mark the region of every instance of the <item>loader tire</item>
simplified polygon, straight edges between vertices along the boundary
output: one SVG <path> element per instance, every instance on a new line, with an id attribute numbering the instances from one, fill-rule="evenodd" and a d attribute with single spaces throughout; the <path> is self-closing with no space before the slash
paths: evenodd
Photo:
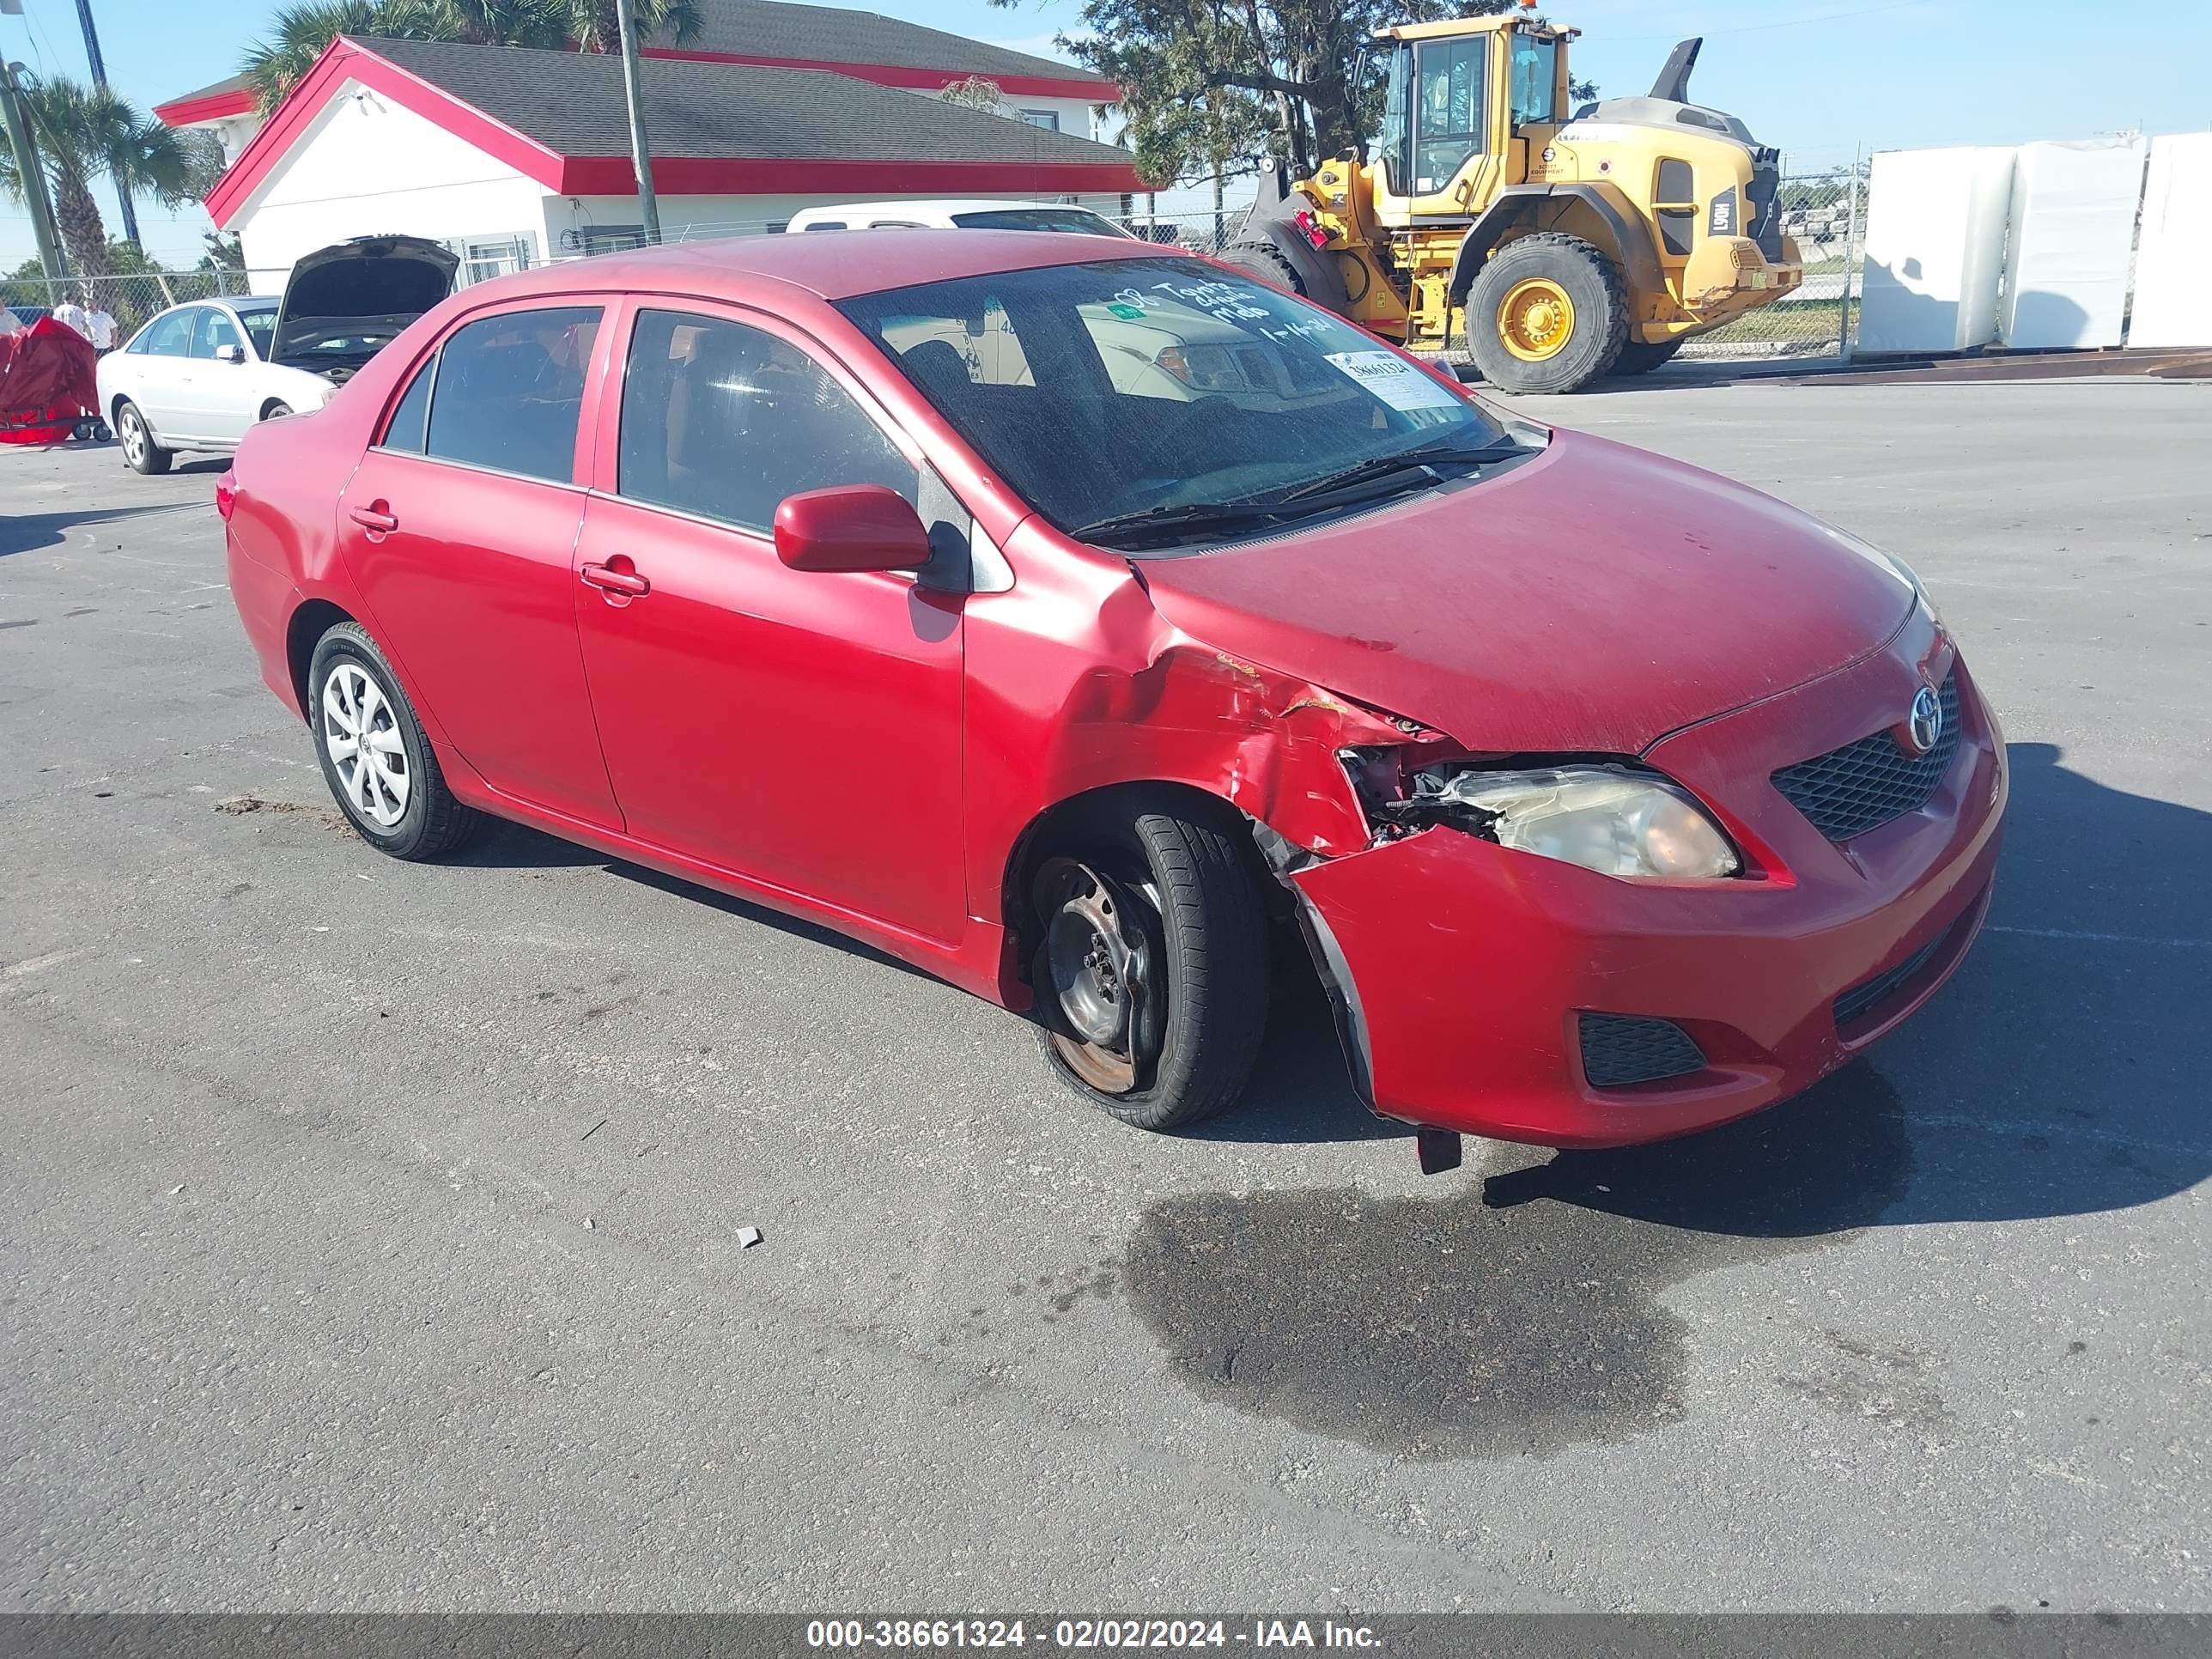
<path id="1" fill-rule="evenodd" d="M 1611 372 L 1617 376 L 1636 375 L 1649 373 L 1671 360 L 1682 346 L 1683 339 L 1680 337 L 1662 343 L 1650 343 L 1631 340 L 1625 343 Z"/>
<path id="2" fill-rule="evenodd" d="M 1465 302 L 1466 336 L 1470 353 L 1486 382 L 1499 391 L 1515 393 L 1562 393 L 1577 391 L 1612 370 L 1627 338 L 1628 309 L 1620 270 L 1598 248 L 1576 236 L 1540 232 L 1517 238 L 1503 246 L 1485 263 Z"/>
<path id="3" fill-rule="evenodd" d="M 1235 241 L 1219 255 L 1223 263 L 1251 274 L 1258 279 L 1302 297 L 1307 297 L 1306 287 L 1291 260 L 1272 244 L 1258 241 Z"/>

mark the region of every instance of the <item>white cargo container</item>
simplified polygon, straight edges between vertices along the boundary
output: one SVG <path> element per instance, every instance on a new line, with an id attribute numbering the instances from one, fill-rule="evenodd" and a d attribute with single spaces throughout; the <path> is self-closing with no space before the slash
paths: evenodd
<path id="1" fill-rule="evenodd" d="M 2120 344 L 2148 145 L 2140 136 L 2070 143 L 2031 143 L 2017 151 L 1998 338 L 2008 349 L 2105 348 Z"/>
<path id="2" fill-rule="evenodd" d="M 2012 147 L 1962 147 L 1876 153 L 1872 161 L 1857 351 L 1869 354 L 1954 351 L 1988 344 L 1996 339 L 2000 283 L 2014 166 Z"/>
<path id="3" fill-rule="evenodd" d="M 2151 142 L 2136 266 L 2134 304 L 2126 341 L 2130 347 L 2212 347 L 2212 131 L 2160 137 Z"/>

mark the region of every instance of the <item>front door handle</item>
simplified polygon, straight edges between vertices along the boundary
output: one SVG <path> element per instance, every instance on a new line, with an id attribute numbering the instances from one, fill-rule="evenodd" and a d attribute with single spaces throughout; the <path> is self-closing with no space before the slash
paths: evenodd
<path id="1" fill-rule="evenodd" d="M 380 534 L 392 532 L 398 527 L 398 519 L 389 511 L 386 503 L 380 500 L 367 506 L 356 506 L 349 509 L 349 515 L 355 523 L 372 532 Z"/>
<path id="2" fill-rule="evenodd" d="M 618 568 L 611 564 L 586 562 L 580 567 L 580 576 L 582 582 L 609 592 L 631 598 L 645 596 L 652 590 L 649 580 L 633 568 Z"/>

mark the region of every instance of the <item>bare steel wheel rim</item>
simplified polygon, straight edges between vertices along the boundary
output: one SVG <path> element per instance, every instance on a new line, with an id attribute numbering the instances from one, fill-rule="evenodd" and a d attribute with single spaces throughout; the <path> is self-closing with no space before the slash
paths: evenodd
<path id="1" fill-rule="evenodd" d="M 1036 896 L 1045 933 L 1037 957 L 1039 995 L 1051 998 L 1052 1046 L 1078 1079 L 1103 1093 L 1125 1094 L 1138 1089 L 1157 1060 L 1164 1031 L 1164 945 L 1158 936 L 1156 903 L 1146 885 L 1121 883 L 1077 860 L 1063 858 L 1048 860 L 1036 879 Z"/>
<path id="2" fill-rule="evenodd" d="M 143 462 L 145 458 L 149 440 L 142 419 L 134 409 L 125 409 L 118 418 L 119 434 L 126 459 L 135 466 Z"/>
<path id="3" fill-rule="evenodd" d="M 384 830 L 395 826 L 404 814 L 411 793 L 411 774 L 394 708 L 371 676 L 356 664 L 341 661 L 325 678 L 320 702 L 324 743 L 348 805 L 357 813 Z"/>

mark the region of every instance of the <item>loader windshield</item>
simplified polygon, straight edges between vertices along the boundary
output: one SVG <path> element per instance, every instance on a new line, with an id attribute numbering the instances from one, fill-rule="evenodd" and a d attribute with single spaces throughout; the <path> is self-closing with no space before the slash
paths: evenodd
<path id="1" fill-rule="evenodd" d="M 1492 454 L 1509 439 L 1500 422 L 1468 395 L 1334 316 L 1279 291 L 1190 258 L 1154 258 L 1042 267 L 942 282 L 846 299 L 838 304 L 982 459 L 1048 520 L 1066 532 L 1150 514 L 1153 528 L 1224 518 L 1257 503 L 1276 521 L 1328 509 L 1332 495 L 1299 491 L 1356 477 L 1364 492 L 1433 488 L 1455 452 Z M 1394 471 L 1388 458 L 1418 452 L 1424 465 Z"/>

